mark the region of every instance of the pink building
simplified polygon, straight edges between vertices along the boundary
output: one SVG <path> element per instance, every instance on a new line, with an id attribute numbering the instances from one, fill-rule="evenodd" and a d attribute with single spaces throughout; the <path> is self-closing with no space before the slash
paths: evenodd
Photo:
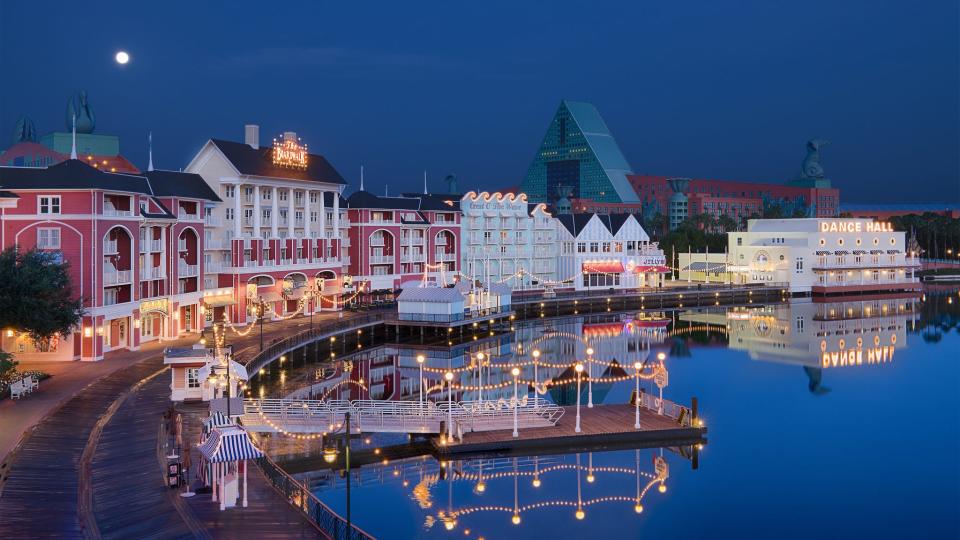
<path id="1" fill-rule="evenodd" d="M 108 350 L 137 349 L 144 342 L 201 330 L 202 262 L 205 208 L 220 201 L 198 175 L 168 171 L 149 171 L 143 174 L 108 173 L 74 158 L 45 168 L 0 167 L 0 184 L 7 193 L 0 206 L 0 240 L 3 248 L 15 245 L 49 251 L 68 264 L 75 291 L 84 301 L 85 313 L 80 327 L 70 336 L 58 336 L 45 343 L 37 343 L 11 329 L 3 329 L 3 349 L 24 358 L 100 360 Z"/>
<path id="2" fill-rule="evenodd" d="M 426 274 L 427 279 L 442 285 L 451 283 L 460 268 L 460 211 L 458 198 L 435 195 L 418 195 L 406 194 L 401 197 L 381 197 L 362 190 L 353 194 L 347 199 L 350 224 L 349 232 L 351 245 L 350 270 L 355 284 L 366 292 L 387 291 L 391 292 L 411 281 L 421 282 Z"/>

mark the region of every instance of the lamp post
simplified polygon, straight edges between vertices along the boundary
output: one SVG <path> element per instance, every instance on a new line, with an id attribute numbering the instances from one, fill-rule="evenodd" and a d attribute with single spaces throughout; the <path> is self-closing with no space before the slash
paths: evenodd
<path id="1" fill-rule="evenodd" d="M 518 367 L 512 367 L 511 373 L 514 379 L 513 418 L 513 430 L 512 435 L 515 439 L 519 435 L 518 430 L 518 378 L 520 371 Z"/>
<path id="2" fill-rule="evenodd" d="M 475 355 L 478 361 L 478 382 L 479 380 L 478 389 L 478 398 L 481 405 L 483 401 L 483 363 L 485 358 L 485 354 L 483 352 L 479 352 Z"/>
<path id="3" fill-rule="evenodd" d="M 351 487 L 350 471 L 351 463 L 351 438 L 350 413 L 346 412 L 344 416 L 345 422 L 345 435 L 346 439 L 345 444 L 346 487 L 346 527 L 347 535 L 351 536 Z"/>
<path id="4" fill-rule="evenodd" d="M 639 388 L 640 380 L 640 371 L 643 365 L 638 361 L 634 362 L 636 384 L 635 391 L 635 429 L 641 429 L 639 412 L 640 410 L 640 386 Z"/>
<path id="5" fill-rule="evenodd" d="M 422 409 L 424 402 L 423 386 L 424 382 L 423 375 L 423 365 L 425 361 L 425 357 L 423 354 L 419 354 L 416 356 L 416 360 L 419 366 L 419 400 L 421 409 Z"/>
<path id="6" fill-rule="evenodd" d="M 576 363 L 575 369 L 577 376 L 577 394 L 576 413 L 576 417 L 575 432 L 580 434 L 581 430 L 580 421 L 581 421 L 580 408 L 581 376 L 583 369 L 583 363 Z"/>
<path id="7" fill-rule="evenodd" d="M 586 349 L 586 353 L 588 357 L 588 408 L 593 408 L 592 393 L 592 355 L 594 354 L 594 350 L 591 346 Z"/>
<path id="8" fill-rule="evenodd" d="M 452 441 L 453 430 L 452 429 L 452 383 L 454 375 L 451 371 L 447 371 L 444 376 L 444 378 L 447 382 L 448 388 L 448 411 L 447 434 L 447 440 Z"/>
<path id="9" fill-rule="evenodd" d="M 580 456 L 579 452 L 576 456 L 577 484 L 577 492 L 578 498 L 577 509 L 575 513 L 576 520 L 582 520 L 586 517 L 582 507 L 581 473 Z"/>
<path id="10" fill-rule="evenodd" d="M 533 358 L 535 379 L 534 384 L 534 392 L 535 392 L 534 396 L 536 397 L 537 388 L 538 384 L 538 362 L 541 352 L 536 348 L 531 354 Z"/>
<path id="11" fill-rule="evenodd" d="M 262 296 L 259 296 L 256 304 L 255 304 L 259 321 L 260 335 L 260 351 L 263 351 L 264 346 L 263 343 L 263 320 L 265 312 L 265 307 L 266 303 L 263 301 Z"/>

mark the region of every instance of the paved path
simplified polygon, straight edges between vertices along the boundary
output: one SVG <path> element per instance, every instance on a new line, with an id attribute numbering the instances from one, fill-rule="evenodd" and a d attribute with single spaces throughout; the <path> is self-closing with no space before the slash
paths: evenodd
<path id="1" fill-rule="evenodd" d="M 0 538 L 83 538 L 79 516 L 79 464 L 91 432 L 101 417 L 115 400 L 140 380 L 162 368 L 161 361 L 156 359 L 117 370 L 86 387 L 38 425 L 15 453 L 0 494 Z"/>

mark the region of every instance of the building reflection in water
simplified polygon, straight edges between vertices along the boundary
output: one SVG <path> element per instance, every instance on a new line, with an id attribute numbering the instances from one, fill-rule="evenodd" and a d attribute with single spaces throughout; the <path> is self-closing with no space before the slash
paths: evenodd
<path id="1" fill-rule="evenodd" d="M 707 325 L 727 331 L 729 348 L 747 352 L 750 358 L 757 360 L 799 365 L 807 376 L 810 393 L 820 395 L 830 391 L 823 384 L 824 370 L 885 364 L 893 361 L 897 349 L 907 345 L 907 332 L 914 328 L 918 319 L 919 297 L 902 298 L 814 302 L 809 299 L 797 299 L 789 303 L 756 307 L 719 310 L 689 311 L 680 315 L 680 320 L 693 324 Z"/>

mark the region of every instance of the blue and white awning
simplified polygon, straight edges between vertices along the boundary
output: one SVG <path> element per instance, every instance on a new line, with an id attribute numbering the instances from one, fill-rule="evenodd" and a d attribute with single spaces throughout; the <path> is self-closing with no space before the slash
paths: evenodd
<path id="1" fill-rule="evenodd" d="M 263 456 L 262 452 L 254 446 L 247 432 L 238 426 L 231 426 L 213 429 L 209 437 L 200 445 L 199 450 L 207 462 L 213 463 L 226 462 L 259 458 Z"/>
<path id="2" fill-rule="evenodd" d="M 234 422 L 228 418 L 221 411 L 214 411 L 204 422 L 204 426 L 208 432 L 210 429 L 234 425 Z"/>

